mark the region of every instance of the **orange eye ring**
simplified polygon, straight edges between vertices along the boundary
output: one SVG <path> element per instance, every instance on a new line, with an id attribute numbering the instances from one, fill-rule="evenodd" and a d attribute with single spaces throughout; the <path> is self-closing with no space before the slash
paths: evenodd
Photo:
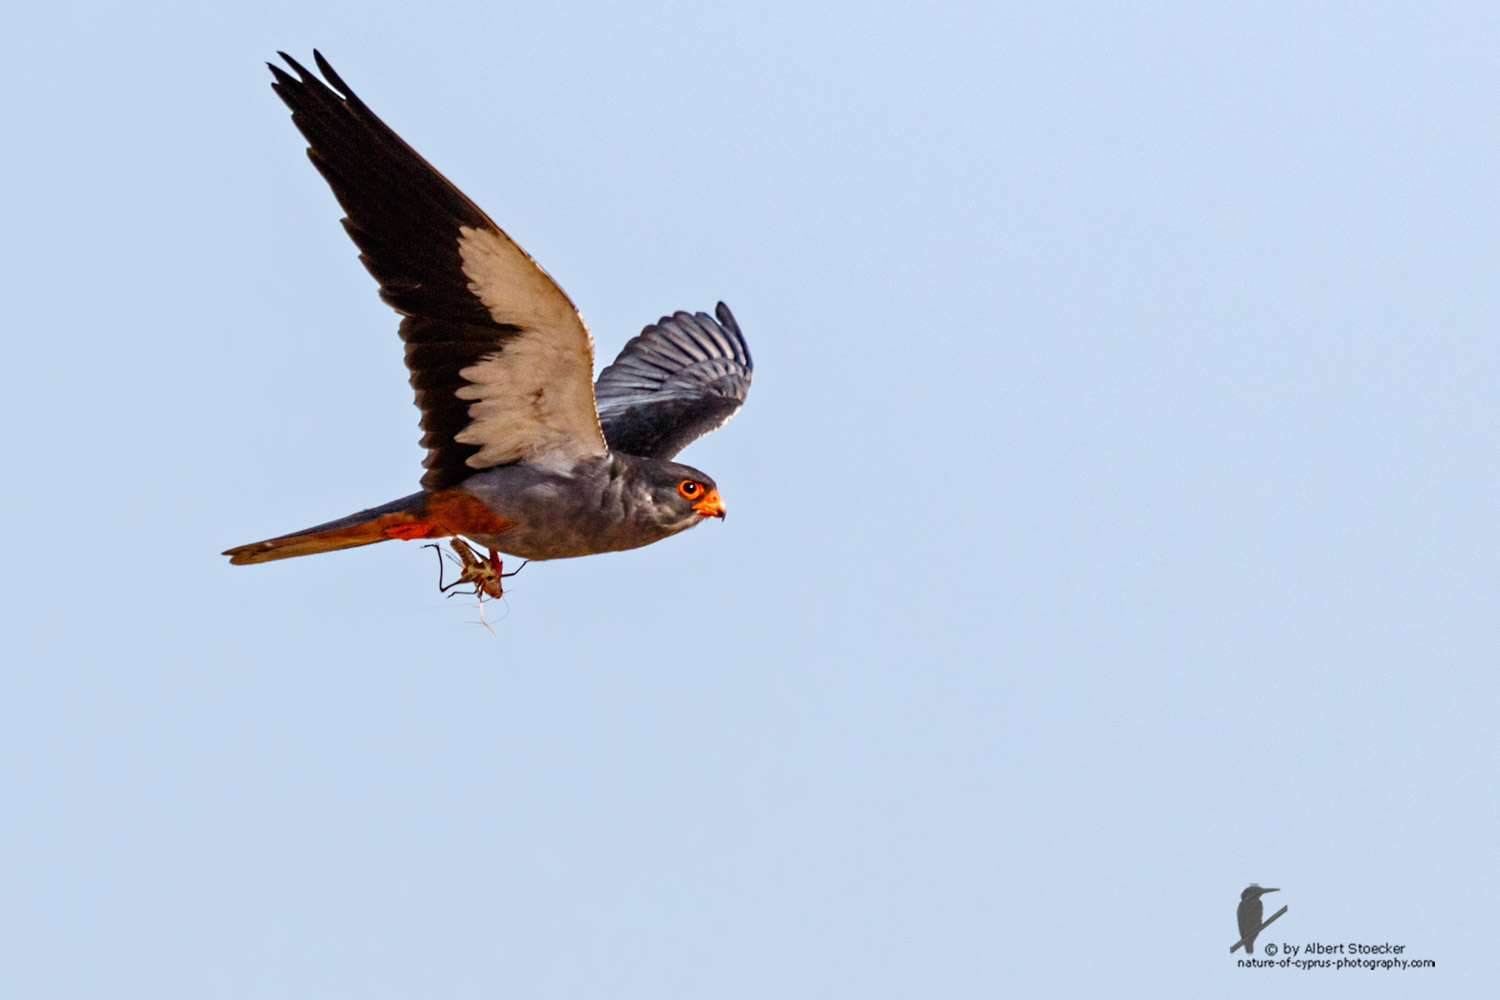
<path id="1" fill-rule="evenodd" d="M 703 485 L 693 480 L 686 480 L 679 483 L 677 488 L 680 495 L 685 498 L 691 500 L 697 499 L 703 491 Z"/>

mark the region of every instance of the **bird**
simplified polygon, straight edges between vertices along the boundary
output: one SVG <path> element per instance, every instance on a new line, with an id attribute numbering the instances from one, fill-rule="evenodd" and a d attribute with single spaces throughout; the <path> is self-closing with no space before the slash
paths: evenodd
<path id="1" fill-rule="evenodd" d="M 309 144 L 307 153 L 346 213 L 342 223 L 386 303 L 395 309 L 426 451 L 419 491 L 323 524 L 226 550 L 232 565 L 253 564 L 400 539 L 467 538 L 487 548 L 498 579 L 501 553 L 534 561 L 578 557 L 647 545 L 727 513 L 715 479 L 673 459 L 686 445 L 728 421 L 744 403 L 754 366 L 740 327 L 723 301 L 712 315 L 679 311 L 645 327 L 593 381 L 593 338 L 576 307 L 549 274 L 466 196 L 379 119 L 315 49 L 315 74 L 281 51 L 286 68 L 270 62 L 273 90 L 292 111 L 292 121 Z"/>
<path id="2" fill-rule="evenodd" d="M 1280 891 L 1275 888 L 1264 888 L 1252 884 L 1242 891 L 1241 901 L 1237 909 L 1237 920 L 1239 932 L 1247 954 L 1254 954 L 1254 942 L 1262 926 L 1263 908 L 1261 896 L 1266 893 Z"/>

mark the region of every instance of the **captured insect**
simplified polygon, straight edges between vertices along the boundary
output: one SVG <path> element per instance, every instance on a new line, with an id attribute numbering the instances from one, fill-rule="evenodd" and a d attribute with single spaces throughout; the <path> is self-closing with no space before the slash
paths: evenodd
<path id="1" fill-rule="evenodd" d="M 472 595 L 480 600 L 480 623 L 489 626 L 483 619 L 483 602 L 485 598 L 498 599 L 503 596 L 503 580 L 516 576 L 529 560 L 524 561 L 514 570 L 508 573 L 503 572 L 503 565 L 498 552 L 491 550 L 488 558 L 481 557 L 469 544 L 459 537 L 452 537 L 449 543 L 457 557 L 448 554 L 447 559 L 460 568 L 458 580 L 444 584 L 444 555 L 438 545 L 432 544 L 423 547 L 432 548 L 439 553 L 439 590 L 450 597 L 462 592 L 453 590 L 466 584 L 473 584 Z"/>

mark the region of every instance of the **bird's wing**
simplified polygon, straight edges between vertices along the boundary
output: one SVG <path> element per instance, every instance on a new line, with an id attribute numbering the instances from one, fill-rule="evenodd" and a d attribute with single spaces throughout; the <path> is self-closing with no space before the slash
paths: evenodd
<path id="1" fill-rule="evenodd" d="M 553 453 L 572 459 L 608 453 L 592 393 L 593 349 L 590 334 L 573 304 L 546 272 L 475 205 L 368 109 L 317 51 L 315 62 L 327 84 L 281 52 L 296 78 L 273 64 L 274 90 L 291 109 L 294 123 L 310 143 L 308 154 L 347 214 L 342 224 L 360 250 L 362 262 L 379 283 L 381 298 L 403 315 L 399 330 L 421 418 L 425 489 L 438 490 L 458 484 L 476 470 Z"/>
<path id="2" fill-rule="evenodd" d="M 611 449 L 633 455 L 669 459 L 697 438 L 724 424 L 744 403 L 752 379 L 753 363 L 742 335 L 727 305 L 717 304 L 717 322 L 706 314 L 679 312 L 643 329 L 642 333 L 628 342 L 614 362 L 602 371 L 595 386 L 599 417 Z"/>

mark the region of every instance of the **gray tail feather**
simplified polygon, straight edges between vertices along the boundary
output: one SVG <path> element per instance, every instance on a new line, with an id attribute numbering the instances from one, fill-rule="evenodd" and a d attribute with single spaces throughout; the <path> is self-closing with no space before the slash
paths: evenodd
<path id="1" fill-rule="evenodd" d="M 332 521 L 289 534 L 232 548 L 224 552 L 234 565 L 250 564 L 376 543 L 400 536 L 386 531 L 418 519 L 417 515 L 424 507 L 427 495 L 424 491 Z"/>

